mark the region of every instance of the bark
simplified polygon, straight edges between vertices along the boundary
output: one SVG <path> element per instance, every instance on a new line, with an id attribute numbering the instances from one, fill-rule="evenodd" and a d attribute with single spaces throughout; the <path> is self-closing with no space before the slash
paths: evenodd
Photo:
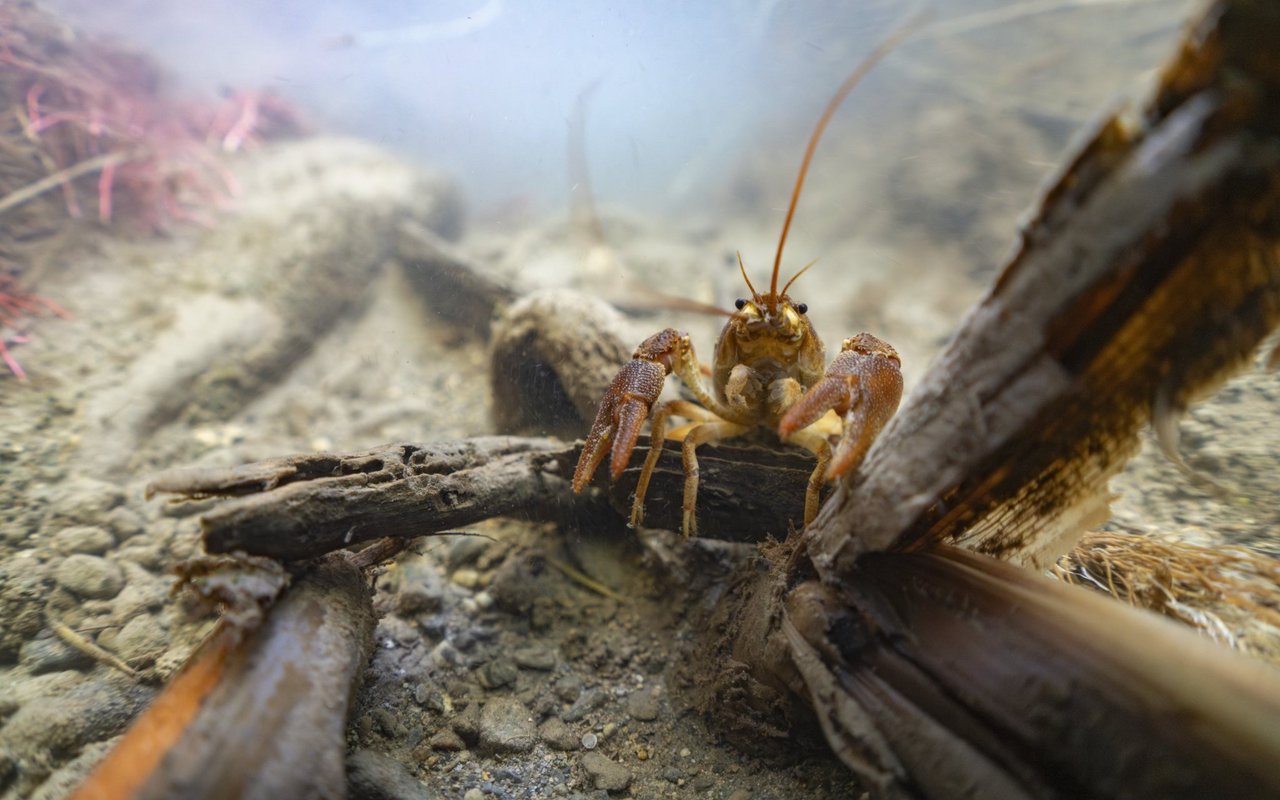
<path id="1" fill-rule="evenodd" d="M 1098 499 L 1157 407 L 1180 406 L 1239 366 L 1280 319 L 1280 73 L 1273 42 L 1280 41 L 1280 6 L 1256 0 L 1223 0 L 1193 29 L 1138 123 L 1108 119 L 1049 190 L 1012 260 L 880 438 L 859 473 L 844 481 L 807 532 L 773 553 L 773 568 L 750 589 L 721 649 L 764 684 L 808 697 L 834 751 L 882 797 L 1134 797 L 1277 796 L 1280 784 L 1280 677 L 1165 622 L 1014 566 L 1043 567 L 1063 554 L 1105 504 Z"/>
<path id="2" fill-rule="evenodd" d="M 387 445 L 360 453 L 297 455 L 225 470 L 179 469 L 157 476 L 149 486 L 149 493 L 173 493 L 188 498 L 231 497 L 200 516 L 207 553 L 243 552 L 287 561 L 310 558 L 371 539 L 385 537 L 410 538 L 454 529 L 500 515 L 575 523 L 614 524 L 629 511 L 636 479 L 648 448 L 644 438 L 620 481 L 579 499 L 572 494 L 569 480 L 581 446 L 542 438 L 482 437 L 449 443 Z M 782 538 L 803 520 L 803 496 L 813 460 L 802 450 L 720 446 L 700 448 L 702 487 L 699 496 L 699 517 L 710 530 L 723 531 L 730 540 L 759 541 L 768 536 Z M 679 529 L 684 475 L 678 447 L 668 445 L 660 459 L 651 485 L 646 524 Z"/>
<path id="3" fill-rule="evenodd" d="M 262 627 L 250 633 L 224 623 L 74 794 L 75 800 L 102 798 L 340 798 L 345 796 L 346 715 L 354 685 L 372 651 L 375 618 L 369 590 L 359 569 L 344 556 L 335 556 L 310 568 L 267 615 Z"/>
<path id="4" fill-rule="evenodd" d="M 1046 192 L 1038 215 L 1023 230 L 1019 249 L 988 294 L 969 314 L 941 357 L 882 434 L 857 476 L 841 485 L 807 534 L 809 552 L 823 577 L 833 582 L 853 573 L 860 555 L 942 540 L 1015 562 L 1045 567 L 1069 549 L 1080 524 L 1049 525 L 1105 491 L 1106 481 L 1132 452 L 1156 402 L 1177 408 L 1239 366 L 1280 318 L 1280 73 L 1274 54 L 1280 31 L 1280 8 L 1260 0 L 1218 2 L 1188 36 L 1183 50 L 1165 70 L 1157 92 L 1139 121 L 1110 117 Z"/>

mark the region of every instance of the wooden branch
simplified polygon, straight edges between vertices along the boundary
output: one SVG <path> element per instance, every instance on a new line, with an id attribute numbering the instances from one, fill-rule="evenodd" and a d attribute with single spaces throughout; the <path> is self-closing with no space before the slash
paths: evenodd
<path id="1" fill-rule="evenodd" d="M 1173 623 L 1010 564 L 941 545 L 926 552 L 870 554 L 856 577 L 839 588 L 809 581 L 789 593 L 782 628 L 806 687 L 837 755 L 874 782 L 881 796 L 1074 798 L 1122 796 L 1175 798 L 1280 796 L 1280 678 L 1266 666 L 1232 654 Z"/>
<path id="2" fill-rule="evenodd" d="M 1280 81 L 1274 62 L 1274 41 L 1280 41 L 1280 8 L 1262 0 L 1235 0 L 1216 4 L 1165 73 L 1158 92 L 1139 122 L 1109 118 L 1045 195 L 1042 208 L 1022 234 L 1019 251 L 881 436 L 858 474 L 843 484 L 808 532 L 809 551 L 822 575 L 832 581 L 853 574 L 861 554 L 944 540 L 1019 563 L 1044 567 L 1068 550 L 1081 524 L 1054 524 L 1079 504 L 1104 492 L 1106 481 L 1131 453 L 1155 403 L 1177 407 L 1236 368 L 1280 320 Z"/>
<path id="3" fill-rule="evenodd" d="M 768 553 L 774 566 L 742 596 L 715 658 L 727 674 L 749 673 L 765 688 L 786 688 L 809 700 L 835 753 L 881 797 L 1280 797 L 1280 676 L 1169 623 L 1014 565 L 1044 566 L 1069 548 L 1110 475 L 1119 468 L 1156 406 L 1177 407 L 1237 366 L 1280 319 L 1280 75 L 1273 44 L 1280 39 L 1280 5 L 1260 0 L 1219 0 L 1190 35 L 1137 126 L 1111 118 L 1046 194 L 1012 261 L 880 438 L 857 476 L 843 482 L 806 533 Z M 764 695 L 724 681 L 713 685 L 708 708 L 732 708 L 734 698 Z"/>
<path id="4" fill-rule="evenodd" d="M 568 484 L 581 447 L 546 438 L 483 437 L 450 443 L 389 445 L 348 455 L 310 454 L 276 459 L 227 470 L 174 470 L 155 477 L 147 492 L 170 493 L 190 498 L 229 497 L 200 517 L 207 553 L 242 552 L 288 560 L 309 558 L 376 537 L 414 537 L 453 529 L 496 516 L 513 515 L 539 520 L 561 520 L 599 513 L 606 496 L 600 493 L 578 499 Z M 814 461 L 803 450 L 721 446 L 700 448 L 702 479 L 698 511 L 707 528 L 736 541 L 757 541 L 769 536 L 782 538 L 803 519 L 803 492 Z M 679 529 L 684 475 L 678 447 L 670 444 L 661 456 L 651 487 L 646 519 L 653 525 Z M 635 465 L 607 490 L 615 520 L 628 513 L 639 467 Z M 648 441 L 642 440 L 631 463 L 643 464 Z"/>
<path id="5" fill-rule="evenodd" d="M 441 236 L 414 222 L 408 221 L 401 224 L 397 233 L 396 252 L 409 280 L 432 311 L 448 322 L 482 339 L 488 338 L 492 318 L 499 309 L 514 300 L 516 295 L 512 289 L 481 273 L 464 259 Z"/>
<path id="6" fill-rule="evenodd" d="M 250 633 L 224 623 L 72 796 L 77 800 L 105 798 L 345 797 L 345 716 L 354 685 L 372 651 L 375 618 L 364 576 L 345 556 L 333 556 L 308 570 L 270 611 L 262 627 Z"/>

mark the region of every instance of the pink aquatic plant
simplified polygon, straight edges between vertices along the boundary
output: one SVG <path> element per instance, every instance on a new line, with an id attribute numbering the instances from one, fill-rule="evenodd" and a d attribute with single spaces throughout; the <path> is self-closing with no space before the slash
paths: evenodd
<path id="1" fill-rule="evenodd" d="M 61 310 L 37 296 L 17 291 L 14 276 L 22 273 L 22 249 L 70 220 L 92 216 L 101 224 L 127 222 L 148 231 L 159 232 L 182 220 L 212 225 L 213 212 L 231 202 L 238 190 L 222 155 L 251 146 L 261 139 L 298 133 L 302 127 L 297 113 L 285 99 L 264 91 L 226 91 L 222 97 L 208 102 L 178 101 L 164 90 L 161 71 L 147 56 L 108 41 L 79 34 L 26 2 L 0 2 L 0 263 L 7 264 L 0 287 L 0 358 L 14 375 L 23 375 L 9 348 L 22 335 L 14 332 L 35 310 Z M 60 193 L 62 214 L 48 202 L 54 192 Z"/>

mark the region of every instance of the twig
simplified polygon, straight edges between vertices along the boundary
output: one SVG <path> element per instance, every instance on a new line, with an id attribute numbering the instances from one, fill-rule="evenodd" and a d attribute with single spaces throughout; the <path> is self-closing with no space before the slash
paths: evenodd
<path id="1" fill-rule="evenodd" d="M 107 664 L 119 670 L 134 679 L 139 678 L 139 673 L 121 659 L 75 631 L 68 626 L 50 616 L 46 616 L 49 627 L 60 639 L 70 646 L 100 662 Z"/>
<path id="2" fill-rule="evenodd" d="M 605 597 L 625 604 L 625 598 L 607 586 L 591 578 L 568 564 L 557 559 L 548 557 L 547 561 L 567 577 L 584 587 Z"/>
<path id="3" fill-rule="evenodd" d="M 100 170 L 112 169 L 135 158 L 131 153 L 113 152 L 86 159 L 16 190 L 0 199 L 0 215 L 34 199 L 45 192 L 64 185 L 81 176 Z"/>

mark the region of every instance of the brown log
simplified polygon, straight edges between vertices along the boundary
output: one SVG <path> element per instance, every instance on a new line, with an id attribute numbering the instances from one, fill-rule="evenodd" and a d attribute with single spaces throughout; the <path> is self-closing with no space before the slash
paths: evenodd
<path id="1" fill-rule="evenodd" d="M 1280 797 L 1280 678 L 1268 667 L 1230 653 L 1174 623 L 995 559 L 955 548 L 937 546 L 921 553 L 888 553 L 865 556 L 860 572 L 837 588 L 806 582 L 789 593 L 782 629 L 803 682 L 837 754 L 871 781 L 882 796 L 1077 797 Z"/>
<path id="2" fill-rule="evenodd" d="M 250 633 L 224 622 L 74 794 L 74 800 L 117 798 L 340 798 L 345 796 L 346 715 L 354 685 L 371 652 L 376 621 L 366 580 L 354 564 L 339 554 L 312 567 L 291 586 L 260 627 Z"/>
<path id="3" fill-rule="evenodd" d="M 310 558 L 380 536 L 413 537 L 449 530 L 497 516 L 566 521 L 585 516 L 600 524 L 605 496 L 597 490 L 584 499 L 573 496 L 569 482 L 581 446 L 544 438 L 481 437 L 456 442 L 388 445 L 355 454 L 305 454 L 266 461 L 227 470 L 178 469 L 156 476 L 147 491 L 196 498 L 222 496 L 231 498 L 200 516 L 207 553 L 241 552 L 287 560 Z M 699 450 L 702 475 L 698 514 L 706 528 L 736 541 L 760 541 L 767 537 L 782 538 L 802 522 L 804 490 L 814 459 L 798 448 L 708 446 Z M 653 526 L 679 529 L 684 475 L 678 447 L 667 444 L 652 481 L 646 520 Z M 629 512 L 636 479 L 648 449 L 643 438 L 622 478 L 606 489 L 615 512 L 604 513 L 619 521 Z"/>
<path id="4" fill-rule="evenodd" d="M 1280 6 L 1263 0 L 1219 1 L 1187 36 L 1183 51 L 1165 71 L 1155 98 L 1136 122 L 1119 116 L 1108 119 L 1047 192 L 1037 215 L 1024 229 L 1018 250 L 986 297 L 973 308 L 939 360 L 909 396 L 854 478 L 843 483 L 808 532 L 810 555 L 829 581 L 851 574 L 860 555 L 930 541 L 953 542 L 994 556 L 1043 567 L 1070 549 L 1078 523 L 1050 524 L 1105 491 L 1106 481 L 1136 448 L 1137 435 L 1158 403 L 1176 409 L 1238 367 L 1280 319 L 1280 74 L 1274 44 L 1280 40 Z"/>

